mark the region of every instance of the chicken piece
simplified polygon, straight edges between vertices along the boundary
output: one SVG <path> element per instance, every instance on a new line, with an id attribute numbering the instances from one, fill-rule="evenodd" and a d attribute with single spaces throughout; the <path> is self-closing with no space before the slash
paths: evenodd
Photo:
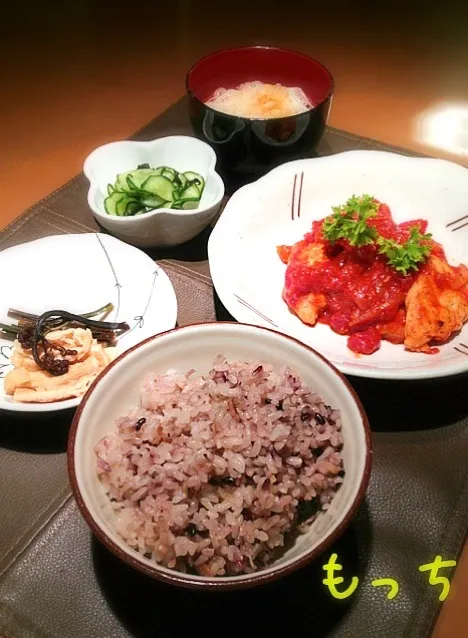
<path id="1" fill-rule="evenodd" d="M 468 269 L 463 266 L 456 268 L 451 266 L 441 258 L 432 256 L 429 260 L 426 268 L 420 275 L 407 294 L 406 303 L 405 345 L 408 350 L 431 353 L 430 342 L 441 343 L 446 342 L 452 334 L 460 330 L 468 319 Z"/>
<path id="2" fill-rule="evenodd" d="M 310 293 L 309 294 L 301 296 L 295 304 L 288 304 L 290 308 L 299 318 L 304 323 L 313 326 L 316 324 L 319 314 L 326 306 L 326 300 L 325 295 Z"/>
<path id="3" fill-rule="evenodd" d="M 320 243 L 308 243 L 304 241 L 300 241 L 290 247 L 286 246 L 281 246 L 277 248 L 278 253 L 281 259 L 291 267 L 302 266 L 313 268 L 316 264 L 325 262 L 327 258 L 324 245 Z M 308 293 L 300 296 L 293 302 L 294 295 L 291 295 L 291 290 L 286 282 L 283 292 L 283 298 L 291 310 L 305 323 L 313 326 L 317 321 L 319 314 L 326 306 L 326 297 L 322 294 Z"/>
<path id="4" fill-rule="evenodd" d="M 400 308 L 395 317 L 389 322 L 377 324 L 376 328 L 379 332 L 382 338 L 394 344 L 400 344 L 404 342 L 405 336 L 405 312 L 403 308 Z"/>
<path id="5" fill-rule="evenodd" d="M 302 265 L 306 265 L 312 267 L 319 263 L 327 262 L 327 258 L 324 244 L 320 243 L 307 243 L 302 241 L 292 245 L 290 253 L 288 263 L 294 262 Z"/>
<path id="6" fill-rule="evenodd" d="M 277 253 L 283 263 L 286 264 L 288 263 L 291 250 L 292 246 L 283 245 L 279 245 L 281 246 L 277 246 Z"/>
<path id="7" fill-rule="evenodd" d="M 327 260 L 325 249 L 325 245 L 321 243 L 309 243 L 303 240 L 302 240 L 291 246 L 283 245 L 277 247 L 277 252 L 281 260 L 284 264 L 296 263 L 311 266 L 311 267 L 318 263 L 323 262 Z"/>
<path id="8" fill-rule="evenodd" d="M 468 267 L 463 264 L 457 267 L 452 266 L 444 259 L 438 256 L 431 255 L 428 266 L 432 273 L 440 275 L 446 275 L 450 277 L 450 286 L 454 289 L 458 289 L 465 288 L 468 292 Z"/>

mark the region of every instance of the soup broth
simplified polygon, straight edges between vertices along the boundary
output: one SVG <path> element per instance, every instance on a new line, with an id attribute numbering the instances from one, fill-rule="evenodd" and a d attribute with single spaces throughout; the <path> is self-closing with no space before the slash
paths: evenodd
<path id="1" fill-rule="evenodd" d="M 209 107 L 221 112 L 232 115 L 252 119 L 265 119 L 282 118 L 302 113 L 313 107 L 310 101 L 300 87 L 287 87 L 280 84 L 271 84 L 255 81 L 242 84 L 234 89 L 219 88 L 206 103 Z"/>

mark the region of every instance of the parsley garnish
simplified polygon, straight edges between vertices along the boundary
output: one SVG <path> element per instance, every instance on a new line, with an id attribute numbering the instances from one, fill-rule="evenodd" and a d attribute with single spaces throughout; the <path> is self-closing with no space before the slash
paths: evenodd
<path id="1" fill-rule="evenodd" d="M 411 227 L 409 237 L 405 243 L 401 244 L 393 240 L 384 238 L 378 233 L 376 228 L 367 224 L 368 220 L 377 216 L 379 205 L 372 196 L 364 195 L 358 197 L 354 195 L 342 206 L 332 207 L 333 214 L 325 218 L 322 227 L 322 233 L 325 239 L 332 242 L 342 239 L 347 240 L 350 245 L 356 247 L 372 244 L 377 244 L 379 253 L 385 255 L 389 264 L 393 269 L 406 276 L 410 270 L 417 270 L 420 263 L 426 260 L 432 249 L 431 234 L 422 234 L 418 226 Z"/>
<path id="2" fill-rule="evenodd" d="M 333 214 L 325 219 L 322 228 L 323 236 L 330 241 L 335 241 L 339 239 L 344 239 L 348 241 L 351 246 L 361 246 L 374 243 L 377 238 L 377 232 L 375 228 L 367 225 L 367 219 L 377 216 L 378 206 L 373 197 L 368 195 L 364 195 L 357 197 L 353 195 L 344 206 L 332 207 Z"/>
<path id="3" fill-rule="evenodd" d="M 424 261 L 429 255 L 433 245 L 422 242 L 428 242 L 432 236 L 431 234 L 421 234 L 417 225 L 410 228 L 410 235 L 408 240 L 403 244 L 399 244 L 393 240 L 387 239 L 380 237 L 376 241 L 379 246 L 379 253 L 384 254 L 389 264 L 397 271 L 406 276 L 410 270 L 416 270 L 419 263 Z"/>

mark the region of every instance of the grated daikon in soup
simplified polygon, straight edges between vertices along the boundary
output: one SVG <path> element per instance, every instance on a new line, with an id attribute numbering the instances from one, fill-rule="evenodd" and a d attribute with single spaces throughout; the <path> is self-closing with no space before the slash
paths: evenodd
<path id="1" fill-rule="evenodd" d="M 286 117 L 307 111 L 313 106 L 300 87 L 286 87 L 280 84 L 269 84 L 257 81 L 242 84 L 234 89 L 219 88 L 205 104 L 216 110 L 227 114 L 254 119 L 266 119 Z"/>

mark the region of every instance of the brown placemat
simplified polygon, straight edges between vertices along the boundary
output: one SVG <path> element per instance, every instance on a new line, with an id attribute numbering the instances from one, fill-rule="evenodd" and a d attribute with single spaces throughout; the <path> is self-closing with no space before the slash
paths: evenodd
<path id="1" fill-rule="evenodd" d="M 244 636 L 293 636 L 304 632 L 318 637 L 425 638 L 430 635 L 439 607 L 439 588 L 428 585 L 428 577 L 417 569 L 440 554 L 445 559 L 457 559 L 466 537 L 468 514 L 468 423 L 467 374 L 456 378 L 424 382 L 387 382 L 351 379 L 367 410 L 373 431 L 374 465 L 366 502 L 342 539 L 316 563 L 283 581 L 257 590 L 222 595 L 187 592 L 154 582 L 123 565 L 95 541 L 81 518 L 70 495 L 66 473 L 65 445 L 71 412 L 40 419 L 0 412 L 0 628 L 6 638 L 75 638 L 172 637 L 184 629 L 193 637 L 240 633 Z M 230 318 L 213 292 L 205 252 L 210 228 L 190 243 L 172 250 L 150 251 L 172 279 L 179 302 L 179 324 Z M 24 213 L 0 235 L 0 249 L 52 234 L 93 232 L 97 229 L 86 203 L 87 182 L 81 174 Z M 191 133 L 184 99 L 137 133 L 136 138 L 149 139 L 171 133 Z M 346 585 L 353 574 L 361 578 L 358 590 L 346 600 L 335 600 L 322 583 L 324 565 L 333 550 L 338 553 Z M 329 128 L 319 149 L 322 155 L 359 148 L 405 151 Z M 386 600 L 386 590 L 371 586 L 373 579 L 394 578 L 401 590 L 393 600 Z M 444 570 L 443 575 L 452 576 L 453 570 Z"/>

